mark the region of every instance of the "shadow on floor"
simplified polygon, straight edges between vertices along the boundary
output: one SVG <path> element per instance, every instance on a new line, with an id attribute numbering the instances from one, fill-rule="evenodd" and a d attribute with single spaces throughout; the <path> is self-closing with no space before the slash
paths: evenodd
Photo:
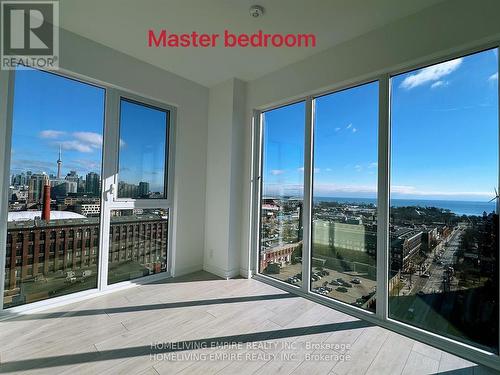
<path id="1" fill-rule="evenodd" d="M 148 283 L 152 285 L 155 284 L 159 284 L 182 283 L 188 282 L 211 281 L 220 281 L 225 279 L 205 271 L 197 271 L 192 273 L 172 278 L 167 278 L 152 282 Z M 240 279 L 243 278 L 239 276 L 233 279 Z"/>
<path id="2" fill-rule="evenodd" d="M 333 332 L 345 330 L 362 329 L 373 325 L 365 321 L 358 320 L 352 321 L 277 330 L 258 332 L 246 334 L 217 337 L 168 343 L 167 342 L 154 346 L 153 343 L 149 345 L 118 349 L 107 350 L 99 352 L 89 352 L 48 357 L 4 362 L 0 366 L 0 373 L 5 373 L 71 365 L 127 358 L 147 356 L 164 356 L 169 353 L 180 352 L 198 349 L 209 348 L 214 348 L 244 343 L 275 340 L 286 338 Z"/>
<path id="3" fill-rule="evenodd" d="M 299 296 L 289 293 L 282 293 L 278 294 L 262 295 L 223 298 L 204 300 L 198 300 L 167 303 L 141 305 L 133 306 L 114 307 L 99 309 L 94 309 L 56 312 L 50 313 L 37 313 L 21 315 L 11 319 L 17 321 L 37 320 L 44 319 L 67 318 L 107 314 L 113 314 L 133 312 L 139 312 L 160 310 L 199 306 L 203 306 L 223 304 L 261 301 L 294 298 L 300 298 Z"/>

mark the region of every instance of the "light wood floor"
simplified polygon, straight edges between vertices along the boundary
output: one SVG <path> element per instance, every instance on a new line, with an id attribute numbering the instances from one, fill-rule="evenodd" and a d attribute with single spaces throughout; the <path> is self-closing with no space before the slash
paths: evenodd
<path id="1" fill-rule="evenodd" d="M 494 372 L 441 351 L 302 298 L 294 296 L 256 280 L 221 280 L 207 273 L 201 272 L 186 277 L 148 285 L 144 285 L 43 312 L 0 322 L 0 373 L 45 374 L 239 374 L 388 374 L 493 374 Z"/>

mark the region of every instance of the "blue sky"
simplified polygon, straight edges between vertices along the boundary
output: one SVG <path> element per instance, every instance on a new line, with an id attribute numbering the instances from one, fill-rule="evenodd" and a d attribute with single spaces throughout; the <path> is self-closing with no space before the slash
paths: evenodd
<path id="1" fill-rule="evenodd" d="M 48 73 L 29 69 L 16 70 L 14 102 L 11 174 L 29 171 L 36 173 L 56 174 L 59 148 L 62 147 L 63 177 L 71 170 L 76 170 L 79 175 L 86 175 L 89 171 L 101 174 L 105 96 L 105 91 L 100 88 Z M 166 126 L 166 113 L 150 108 L 127 103 L 122 108 L 122 127 L 120 136 L 121 154 L 121 179 L 136 184 L 140 181 L 150 181 L 152 191 L 161 191 L 163 183 L 164 153 Z"/>
<path id="2" fill-rule="evenodd" d="M 120 132 L 121 144 L 119 176 L 121 181 L 137 184 L 141 181 L 149 182 L 151 191 L 158 192 L 163 192 L 163 188 L 165 157 L 166 135 L 167 113 L 153 108 L 147 107 L 126 101 L 122 101 L 121 106 L 121 123 Z"/>
<path id="3" fill-rule="evenodd" d="M 391 189 L 393 198 L 468 200 L 484 201 L 494 196 L 493 189 L 497 186 L 498 156 L 498 95 L 497 50 L 484 52 L 393 77 L 391 82 L 392 98 L 392 172 Z M 318 98 L 316 102 L 314 185 L 314 196 L 347 197 L 375 197 L 377 181 L 378 84 L 375 82 Z M 264 113 L 264 194 L 301 195 L 303 180 L 304 102 Z"/>
<path id="4" fill-rule="evenodd" d="M 17 71 L 15 83 L 11 169 L 12 174 L 30 170 L 34 173 L 44 172 L 56 175 L 59 147 L 62 147 L 63 177 L 71 170 L 76 170 L 80 176 L 90 172 L 101 173 L 103 121 L 104 117 L 104 90 L 96 87 L 43 72 L 22 69 Z"/>

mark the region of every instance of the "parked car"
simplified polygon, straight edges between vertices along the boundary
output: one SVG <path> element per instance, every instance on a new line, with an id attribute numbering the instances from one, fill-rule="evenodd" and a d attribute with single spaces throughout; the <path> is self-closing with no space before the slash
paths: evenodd
<path id="1" fill-rule="evenodd" d="M 343 287 L 338 287 L 337 286 L 336 291 L 343 293 L 346 293 L 348 291 L 347 288 Z"/>
<path id="2" fill-rule="evenodd" d="M 361 280 L 359 278 L 355 278 L 351 280 L 351 283 L 356 284 L 361 284 Z"/>

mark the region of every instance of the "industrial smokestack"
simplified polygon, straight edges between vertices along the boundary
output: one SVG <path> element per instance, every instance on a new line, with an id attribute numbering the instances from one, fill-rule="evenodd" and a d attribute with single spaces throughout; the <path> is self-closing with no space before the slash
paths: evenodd
<path id="1" fill-rule="evenodd" d="M 42 216 L 42 220 L 46 221 L 50 221 L 50 206 L 51 202 L 50 197 L 50 188 L 51 190 L 50 183 L 49 185 L 48 183 L 44 185 L 43 190 L 43 195 Z"/>

